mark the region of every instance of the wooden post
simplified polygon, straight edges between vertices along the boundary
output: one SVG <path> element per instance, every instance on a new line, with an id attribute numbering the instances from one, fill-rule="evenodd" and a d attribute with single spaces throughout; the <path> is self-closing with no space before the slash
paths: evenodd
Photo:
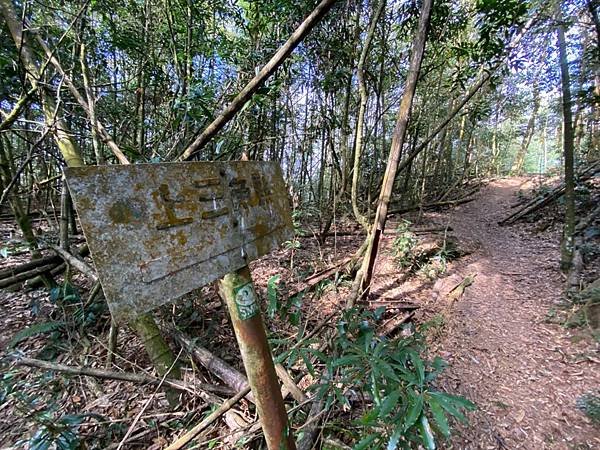
<path id="1" fill-rule="evenodd" d="M 259 417 L 266 441 L 269 450 L 296 450 L 295 444 L 288 423 L 287 416 L 264 326 L 261 316 L 257 297 L 254 287 L 249 268 L 245 267 L 224 276 L 219 283 L 221 295 L 226 301 L 250 386 L 254 395 Z"/>

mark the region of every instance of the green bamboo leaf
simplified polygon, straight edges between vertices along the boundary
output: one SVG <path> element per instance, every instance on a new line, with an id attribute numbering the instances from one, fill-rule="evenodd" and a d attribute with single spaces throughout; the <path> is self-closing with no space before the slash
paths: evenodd
<path id="1" fill-rule="evenodd" d="M 416 370 L 418 378 L 419 385 L 423 384 L 425 377 L 425 370 L 423 362 L 419 355 L 413 350 L 407 350 L 407 351 Z"/>
<path id="2" fill-rule="evenodd" d="M 306 349 L 301 349 L 301 356 L 304 362 L 307 369 L 311 376 L 315 376 L 316 374 L 315 368 L 310 360 L 309 352 L 306 351 Z"/>
<path id="3" fill-rule="evenodd" d="M 399 383 L 401 381 L 400 380 L 396 372 L 392 366 L 386 362 L 380 359 L 376 362 L 377 363 L 373 362 L 374 365 L 377 364 L 377 366 L 384 375 L 389 379 Z"/>
<path id="4" fill-rule="evenodd" d="M 351 365 L 361 360 L 361 356 L 359 355 L 348 355 L 340 357 L 332 362 L 332 366 L 335 367 L 347 365 Z"/>
<path id="5" fill-rule="evenodd" d="M 65 323 L 61 321 L 49 321 L 51 322 L 46 322 L 35 324 L 27 328 L 16 333 L 8 344 L 8 348 L 12 348 L 20 342 L 28 338 L 36 335 L 50 332 L 58 329 L 65 325 Z"/>
<path id="6" fill-rule="evenodd" d="M 389 415 L 391 411 L 395 408 L 398 403 L 401 393 L 398 389 L 390 393 L 382 402 L 380 408 L 379 417 L 384 418 Z"/>
<path id="7" fill-rule="evenodd" d="M 322 362 L 325 362 L 329 360 L 329 358 L 326 354 L 322 352 L 317 349 L 311 348 L 305 348 L 306 352 L 313 354 L 316 357 Z"/>
<path id="8" fill-rule="evenodd" d="M 391 436 L 389 440 L 387 445 L 386 450 L 395 450 L 397 449 L 400 438 L 402 435 L 402 427 L 397 427 L 394 432 Z"/>
<path id="9" fill-rule="evenodd" d="M 364 438 L 357 444 L 352 448 L 355 450 L 363 450 L 367 448 L 377 439 L 377 435 L 369 435 Z"/>
<path id="10" fill-rule="evenodd" d="M 428 450 L 435 450 L 436 448 L 435 439 L 428 420 L 424 413 L 422 414 L 419 421 L 419 426 L 423 440 L 425 445 Z"/>
<path id="11" fill-rule="evenodd" d="M 448 422 L 443 409 L 434 397 L 428 396 L 428 404 L 436 424 L 442 434 L 446 437 L 450 437 L 450 431 Z"/>
<path id="12" fill-rule="evenodd" d="M 409 407 L 406 413 L 404 420 L 404 431 L 408 430 L 408 429 L 414 425 L 419 418 L 422 412 L 423 406 L 423 396 L 414 393 L 411 389 L 409 392 Z"/>
<path id="13" fill-rule="evenodd" d="M 267 290 L 268 304 L 267 311 L 268 317 L 272 319 L 275 315 L 278 308 L 278 292 L 279 288 L 278 284 L 280 279 L 280 275 L 276 275 L 271 277 L 270 277 L 267 283 Z"/>
<path id="14" fill-rule="evenodd" d="M 432 381 L 448 366 L 447 362 L 438 356 L 436 357 L 435 357 L 431 365 L 433 370 L 427 373 L 425 380 L 427 382 Z"/>
<path id="15" fill-rule="evenodd" d="M 379 407 L 375 407 L 362 416 L 361 421 L 361 423 L 365 426 L 371 425 L 377 419 L 380 414 L 380 409 Z"/>
<path id="16" fill-rule="evenodd" d="M 462 422 L 466 424 L 467 420 L 459 408 L 463 408 L 469 410 L 473 410 L 476 408 L 473 403 L 462 397 L 433 391 L 427 394 L 432 398 L 434 398 L 447 413 L 455 417 Z"/>
<path id="17" fill-rule="evenodd" d="M 396 364 L 397 371 L 402 379 L 410 384 L 415 386 L 420 387 L 420 384 L 416 375 L 409 371 L 397 365 Z"/>

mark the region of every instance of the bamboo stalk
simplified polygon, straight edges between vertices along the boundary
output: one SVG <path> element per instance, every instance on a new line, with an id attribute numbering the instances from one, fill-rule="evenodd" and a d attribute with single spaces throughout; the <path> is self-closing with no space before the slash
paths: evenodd
<path id="1" fill-rule="evenodd" d="M 38 267 L 47 265 L 52 264 L 57 265 L 61 262 L 61 258 L 56 255 L 49 255 L 51 256 L 46 256 L 39 259 L 29 261 L 21 265 L 0 270 L 0 279 L 17 276 L 15 275 L 34 269 Z"/>

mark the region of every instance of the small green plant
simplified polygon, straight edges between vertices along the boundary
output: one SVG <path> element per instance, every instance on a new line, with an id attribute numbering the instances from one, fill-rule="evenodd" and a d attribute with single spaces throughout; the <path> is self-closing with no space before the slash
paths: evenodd
<path id="1" fill-rule="evenodd" d="M 463 410 L 474 410 L 474 405 L 466 399 L 435 390 L 431 384 L 447 365 L 440 357 L 428 362 L 419 355 L 424 349 L 423 338 L 418 333 L 407 339 L 389 339 L 375 335 L 375 323 L 382 317 L 383 309 L 373 312 L 354 309 L 345 313 L 343 319 L 338 323 L 334 355 L 329 357 L 313 352 L 327 366 L 326 375 L 314 388 L 318 397 L 324 400 L 327 407 L 336 405 L 341 409 L 349 411 L 354 409 L 352 404 L 360 399 L 362 404 L 368 405 L 362 416 L 353 421 L 355 449 L 384 449 L 393 450 L 417 444 L 431 450 L 436 448 L 436 434 L 446 438 L 450 436 L 449 416 L 466 422 Z"/>
<path id="2" fill-rule="evenodd" d="M 448 262 L 458 257 L 459 253 L 453 240 L 449 240 L 445 232 L 442 244 L 438 251 L 431 257 L 419 255 L 416 259 L 416 264 L 420 266 L 419 273 L 421 274 L 430 280 L 434 280 L 446 272 L 447 268 Z"/>
<path id="3" fill-rule="evenodd" d="M 63 284 L 50 289 L 50 300 L 55 303 L 69 304 L 81 301 L 79 292 L 75 286 L 67 282 Z"/>
<path id="4" fill-rule="evenodd" d="M 398 225 L 396 232 L 396 236 L 392 244 L 392 251 L 397 264 L 402 268 L 408 268 L 413 266 L 415 262 L 414 248 L 418 242 L 415 234 L 410 231 L 411 222 L 404 220 Z"/>
<path id="5" fill-rule="evenodd" d="M 86 327 L 97 323 L 99 316 L 106 312 L 106 302 L 102 301 L 97 301 L 84 306 L 79 290 L 75 286 L 67 282 L 50 289 L 50 300 L 62 309 L 64 314 L 65 320 L 69 319 L 69 325 L 73 327 L 77 327 L 82 330 Z"/>
<path id="6" fill-rule="evenodd" d="M 445 325 L 445 319 L 443 314 L 437 314 L 426 322 L 422 323 L 420 327 L 420 332 L 426 335 L 426 336 L 435 338 L 440 336 L 442 332 Z"/>
<path id="7" fill-rule="evenodd" d="M 585 413 L 595 424 L 600 425 L 600 395 L 592 393 L 587 393 L 577 399 L 576 404 L 578 409 Z"/>
<path id="8" fill-rule="evenodd" d="M 102 418 L 94 414 L 62 414 L 58 411 L 62 409 L 57 402 L 57 398 L 62 396 L 64 387 L 61 382 L 49 372 L 30 378 L 24 378 L 15 370 L 5 373 L 0 380 L 0 406 L 6 402 L 11 401 L 17 414 L 21 415 L 33 424 L 34 428 L 31 437 L 17 441 L 16 446 L 24 445 L 27 449 L 40 450 L 56 449 L 61 450 L 74 450 L 82 448 L 82 444 L 78 430 L 83 421 L 89 418 Z"/>
<path id="9" fill-rule="evenodd" d="M 38 421 L 40 421 L 40 426 L 33 436 L 27 443 L 29 449 L 36 450 L 46 450 L 53 448 L 60 450 L 77 450 L 81 448 L 81 442 L 78 433 L 78 428 L 87 415 L 76 414 L 62 415 L 56 420 L 52 414 L 47 412 L 38 416 Z"/>
<path id="10" fill-rule="evenodd" d="M 302 233 L 300 218 L 301 218 L 301 214 L 299 210 L 295 210 L 292 214 L 293 225 L 294 229 L 294 237 L 289 240 L 284 242 L 283 245 L 285 249 L 290 250 L 290 270 L 293 270 L 294 266 L 294 258 L 296 250 L 301 249 L 301 243 L 298 238 Z"/>
<path id="11" fill-rule="evenodd" d="M 48 322 L 43 322 L 32 325 L 16 333 L 8 344 L 8 348 L 13 348 L 19 343 L 26 339 L 40 334 L 57 332 L 60 334 L 65 325 L 65 323 L 61 321 L 50 321 Z"/>
<path id="12" fill-rule="evenodd" d="M 283 293 L 286 290 L 284 285 L 280 280 L 280 275 L 274 275 L 267 281 L 267 295 L 268 299 L 267 312 L 268 317 L 272 319 L 277 315 L 291 323 L 293 325 L 298 326 L 300 322 L 302 301 L 303 299 L 303 291 L 291 297 L 286 296 L 285 301 L 281 301 L 284 296 Z"/>

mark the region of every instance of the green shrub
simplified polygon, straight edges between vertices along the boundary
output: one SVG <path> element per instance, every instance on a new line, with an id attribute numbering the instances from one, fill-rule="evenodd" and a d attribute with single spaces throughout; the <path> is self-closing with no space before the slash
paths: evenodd
<path id="1" fill-rule="evenodd" d="M 592 393 L 588 393 L 578 398 L 576 403 L 577 407 L 589 417 L 595 424 L 600 425 L 600 396 L 596 394 Z"/>
<path id="2" fill-rule="evenodd" d="M 402 268 L 408 268 L 414 265 L 416 256 L 413 251 L 418 241 L 415 234 L 410 231 L 411 221 L 403 220 L 398 226 L 396 230 L 396 236 L 392 244 L 392 249 L 393 255 L 398 265 Z"/>
<path id="3" fill-rule="evenodd" d="M 353 309 L 344 314 L 343 319 L 338 323 L 333 356 L 312 353 L 320 357 L 326 368 L 324 377 L 314 388 L 318 397 L 324 400 L 326 407 L 337 407 L 343 410 L 354 410 L 353 403 L 359 402 L 367 407 L 362 416 L 352 421 L 353 439 L 357 442 L 353 449 L 383 449 L 392 450 L 413 445 L 420 445 L 428 449 L 435 449 L 437 436 L 446 438 L 450 436 L 449 416 L 466 422 L 463 410 L 474 410 L 474 405 L 464 398 L 437 391 L 432 383 L 447 365 L 440 357 L 428 362 L 420 356 L 424 349 L 423 339 L 418 333 L 407 339 L 389 339 L 375 335 L 375 323 L 382 317 L 383 309 L 372 312 Z"/>

